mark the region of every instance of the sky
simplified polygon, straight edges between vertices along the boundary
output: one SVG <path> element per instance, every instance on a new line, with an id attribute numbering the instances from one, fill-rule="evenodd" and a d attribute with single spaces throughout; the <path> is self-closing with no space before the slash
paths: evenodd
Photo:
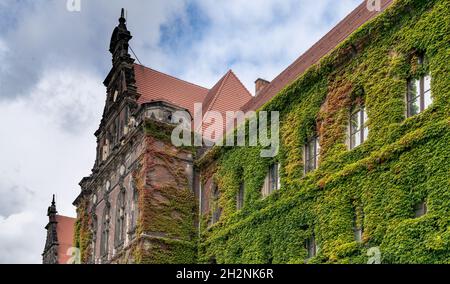
<path id="1" fill-rule="evenodd" d="M 252 94 L 254 90 L 254 81 L 260 77 L 270 81 L 355 8 L 362 0 L 163 0 L 0 0 L 0 242 L 0 263 L 41 263 L 46 234 L 44 228 L 48 221 L 46 214 L 52 195 L 56 194 L 57 208 L 60 214 L 75 217 L 76 213 L 72 203 L 80 191 L 78 184 L 83 177 L 89 175 L 94 164 L 96 143 L 94 133 L 99 125 L 107 92 L 102 84 L 111 67 L 111 56 L 108 51 L 111 34 L 118 21 L 122 6 L 127 12 L 127 25 L 133 36 L 130 44 L 142 64 L 199 85 L 210 88 L 231 68 Z"/>

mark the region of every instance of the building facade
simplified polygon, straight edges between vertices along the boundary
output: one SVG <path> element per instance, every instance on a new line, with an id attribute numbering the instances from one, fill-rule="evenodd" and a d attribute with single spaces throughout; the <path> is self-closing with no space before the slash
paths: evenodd
<path id="1" fill-rule="evenodd" d="M 309 50 L 270 82 L 260 79 L 256 81 L 256 96 L 252 97 L 231 70 L 209 90 L 134 63 L 128 52 L 128 43 L 131 37 L 122 14 L 111 38 L 110 51 L 113 58 L 113 66 L 104 83 L 107 89 L 106 105 L 97 136 L 97 158 L 91 175 L 80 182 L 81 193 L 75 201 L 78 211 L 75 239 L 84 263 L 408 263 L 448 263 L 450 259 L 450 182 L 448 175 L 450 168 L 450 141 L 449 104 L 450 100 L 449 63 L 450 6 L 443 0 L 381 1 L 380 11 L 373 11 L 363 3 Z M 170 139 L 173 128 L 181 124 L 203 136 L 203 129 L 191 129 L 189 122 L 195 118 L 195 103 L 201 104 L 204 111 L 278 111 L 280 115 L 280 150 L 275 158 L 260 158 L 261 147 L 175 147 Z M 208 123 L 208 114 L 202 113 L 201 119 Z"/>
<path id="2" fill-rule="evenodd" d="M 196 149 L 189 147 L 175 147 L 170 140 L 171 133 L 175 126 L 182 124 L 191 131 L 195 103 L 200 104 L 205 110 L 238 109 L 252 97 L 232 71 L 227 72 L 213 88 L 209 89 L 198 86 L 134 63 L 128 51 L 128 42 L 131 38 L 122 12 L 118 26 L 114 29 L 110 44 L 113 66 L 104 83 L 107 90 L 107 98 L 103 116 L 99 129 L 95 134 L 97 138 L 97 157 L 91 176 L 84 178 L 80 184 L 82 191 L 74 203 L 78 209 L 78 229 L 75 237 L 82 252 L 82 261 L 89 263 L 117 263 L 166 262 L 185 263 L 195 262 L 197 213 L 196 208 L 194 161 Z"/>

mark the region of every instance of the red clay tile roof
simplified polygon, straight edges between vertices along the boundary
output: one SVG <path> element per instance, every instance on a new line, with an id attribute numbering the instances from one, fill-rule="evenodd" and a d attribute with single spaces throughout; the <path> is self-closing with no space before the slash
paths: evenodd
<path id="1" fill-rule="evenodd" d="M 201 103 L 205 98 L 209 90 L 205 88 L 182 80 L 141 65 L 134 64 L 136 83 L 138 92 L 140 96 L 138 100 L 139 104 L 155 101 L 165 101 L 167 102 L 189 110 L 192 116 L 194 111 L 194 103 Z"/>
<path id="2" fill-rule="evenodd" d="M 250 100 L 252 96 L 246 88 L 234 73 L 232 70 L 229 70 L 209 92 L 204 101 L 203 106 L 203 112 L 213 110 L 222 112 L 239 110 L 239 106 L 241 106 Z"/>
<path id="3" fill-rule="evenodd" d="M 66 264 L 71 257 L 67 255 L 68 250 L 73 247 L 73 243 L 74 225 L 76 220 L 77 219 L 59 215 L 56 215 L 57 227 L 57 234 L 59 246 L 58 247 L 58 264 Z"/>
<path id="4" fill-rule="evenodd" d="M 226 111 L 238 111 L 243 105 L 249 101 L 252 97 L 250 93 L 238 78 L 233 72 L 232 70 L 229 70 L 216 84 L 208 93 L 203 103 L 203 115 L 208 111 L 216 111 L 221 113 L 224 119 L 223 124 L 223 130 L 225 130 L 226 124 Z M 207 126 L 205 123 L 203 126 L 203 131 Z"/>
<path id="5" fill-rule="evenodd" d="M 141 65 L 134 64 L 137 89 L 140 96 L 138 100 L 140 104 L 156 101 L 164 101 L 189 110 L 192 116 L 194 116 L 194 103 L 202 103 L 203 107 L 203 115 L 207 111 L 219 111 L 225 119 L 225 111 L 237 111 L 252 98 L 251 94 L 233 72 L 230 70 L 217 82 L 213 88 L 209 90 L 205 88 L 179 79 Z M 224 130 L 226 121 L 224 120 Z"/>
<path id="6" fill-rule="evenodd" d="M 394 0 L 381 0 L 381 12 L 367 10 L 367 1 L 364 1 L 329 32 L 274 79 L 273 79 L 271 83 L 262 90 L 259 95 L 255 97 L 242 107 L 242 110 L 246 112 L 252 110 L 256 110 L 261 107 L 285 87 L 294 81 L 311 66 L 315 64 L 358 28 L 366 22 L 385 10 Z"/>
<path id="7" fill-rule="evenodd" d="M 281 73 L 267 86 L 263 89 L 257 97 L 253 97 L 230 69 L 211 90 L 182 80 L 138 64 L 134 64 L 136 83 L 140 96 L 138 102 L 139 104 L 155 101 L 164 101 L 186 109 L 194 116 L 194 103 L 203 103 L 203 113 L 209 110 L 219 111 L 224 115 L 226 111 L 234 111 L 241 110 L 245 112 L 260 108 L 280 91 L 295 80 L 310 67 L 331 51 L 359 27 L 386 9 L 394 0 L 381 0 L 381 11 L 368 11 L 367 6 L 367 1 L 364 1 L 329 32 Z"/>

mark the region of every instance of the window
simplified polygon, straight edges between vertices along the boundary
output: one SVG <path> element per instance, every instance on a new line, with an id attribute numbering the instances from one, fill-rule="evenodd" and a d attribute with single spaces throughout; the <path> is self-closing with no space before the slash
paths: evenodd
<path id="1" fill-rule="evenodd" d="M 109 192 L 111 188 L 111 184 L 109 180 L 107 182 L 106 180 L 105 187 L 105 192 L 108 193 Z"/>
<path id="2" fill-rule="evenodd" d="M 121 190 L 118 195 L 117 204 L 116 218 L 115 233 L 116 246 L 118 246 L 122 245 L 124 241 L 125 221 L 125 190 Z"/>
<path id="3" fill-rule="evenodd" d="M 95 213 L 92 216 L 91 230 L 92 232 L 92 251 L 95 252 L 91 254 L 91 263 L 95 263 L 95 257 L 97 238 L 97 233 L 98 227 L 97 214 L 96 216 Z"/>
<path id="4" fill-rule="evenodd" d="M 266 177 L 262 191 L 262 197 L 266 197 L 272 193 L 280 188 L 280 177 L 279 172 L 280 168 L 278 163 L 274 163 L 269 167 L 269 171 Z"/>
<path id="5" fill-rule="evenodd" d="M 130 231 L 128 232 L 131 236 L 131 238 L 134 238 L 136 230 L 137 223 L 138 217 L 138 208 L 139 196 L 138 191 L 135 185 L 134 181 L 130 180 L 130 186 L 132 193 L 133 191 L 133 196 L 130 208 Z"/>
<path id="6" fill-rule="evenodd" d="M 119 142 L 121 129 L 120 131 L 120 118 L 121 117 L 117 116 L 114 121 L 114 124 L 112 132 L 113 133 L 114 141 L 114 146 L 116 146 Z"/>
<path id="7" fill-rule="evenodd" d="M 355 241 L 359 243 L 362 242 L 363 232 L 363 217 L 364 219 L 363 213 L 361 209 L 357 209 L 354 215 L 353 224 L 353 229 Z"/>
<path id="8" fill-rule="evenodd" d="M 110 146 L 109 139 L 107 138 L 104 143 L 102 147 L 102 161 L 105 161 L 108 157 L 110 149 Z"/>
<path id="9" fill-rule="evenodd" d="M 126 106 L 124 110 L 123 125 L 123 135 L 127 135 L 129 131 L 129 108 L 127 107 Z"/>
<path id="10" fill-rule="evenodd" d="M 422 112 L 426 109 L 431 105 L 433 101 L 431 91 L 431 75 L 426 75 L 414 80 L 412 79 L 408 80 L 407 101 L 407 116 L 409 117 L 413 116 Z"/>
<path id="11" fill-rule="evenodd" d="M 415 217 L 418 218 L 425 215 L 427 212 L 427 207 L 426 202 L 419 202 L 415 207 Z"/>
<path id="12" fill-rule="evenodd" d="M 109 229 L 110 219 L 109 212 L 110 210 L 109 205 L 105 205 L 104 213 L 103 214 L 102 225 L 101 244 L 101 256 L 103 257 L 108 255 L 109 239 Z"/>
<path id="13" fill-rule="evenodd" d="M 319 158 L 320 146 L 318 137 L 314 137 L 310 139 L 309 139 L 304 148 L 304 170 L 305 174 L 306 174 L 315 170 L 318 166 L 319 162 Z"/>
<path id="14" fill-rule="evenodd" d="M 212 211 L 211 224 L 214 224 L 218 222 L 220 218 L 221 214 L 221 209 L 219 205 L 220 193 L 220 191 L 217 185 L 215 184 L 213 184 L 212 197 L 212 203 L 211 201 L 212 207 Z"/>
<path id="15" fill-rule="evenodd" d="M 307 251 L 307 257 L 308 259 L 316 256 L 318 252 L 318 247 L 316 243 L 315 237 L 313 234 L 311 237 L 307 239 L 305 243 L 305 247 Z"/>
<path id="16" fill-rule="evenodd" d="M 237 198 L 237 210 L 239 210 L 243 208 L 244 204 L 245 186 L 244 182 L 241 182 L 240 186 L 239 187 Z"/>
<path id="17" fill-rule="evenodd" d="M 210 257 L 209 262 L 209 264 L 217 264 L 217 261 L 215 256 L 211 256 L 213 257 Z"/>
<path id="18" fill-rule="evenodd" d="M 199 196 L 200 196 L 199 204 L 200 208 L 200 214 L 202 214 L 202 216 L 205 212 L 207 213 L 208 204 L 208 200 L 206 195 L 206 191 L 204 190 L 205 186 L 201 180 L 201 176 L 200 178 L 199 187 L 200 192 Z"/>
<path id="19" fill-rule="evenodd" d="M 350 121 L 350 128 L 349 126 L 350 134 L 350 139 L 349 143 L 350 149 L 357 147 L 367 140 L 368 134 L 369 134 L 369 130 L 366 124 L 368 119 L 365 107 L 363 106 L 359 106 L 354 108 L 351 114 Z"/>

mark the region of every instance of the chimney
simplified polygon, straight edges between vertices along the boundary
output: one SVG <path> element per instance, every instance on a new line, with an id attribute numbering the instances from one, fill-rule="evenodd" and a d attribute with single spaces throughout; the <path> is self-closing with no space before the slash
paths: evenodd
<path id="1" fill-rule="evenodd" d="M 255 96 L 258 96 L 263 89 L 268 85 L 270 84 L 270 82 L 266 80 L 259 78 L 255 81 Z"/>

